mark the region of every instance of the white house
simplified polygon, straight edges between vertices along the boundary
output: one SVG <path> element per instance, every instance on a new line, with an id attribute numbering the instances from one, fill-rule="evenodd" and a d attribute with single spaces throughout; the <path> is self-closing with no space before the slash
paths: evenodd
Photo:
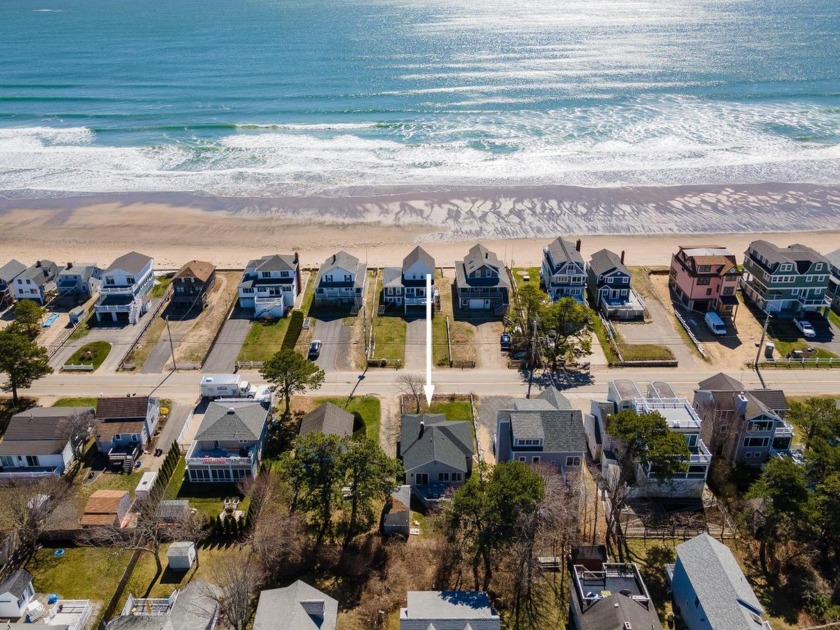
<path id="1" fill-rule="evenodd" d="M 60 269 L 54 262 L 47 260 L 39 260 L 33 265 L 29 267 L 14 279 L 13 284 L 14 295 L 16 300 L 29 299 L 34 301 L 41 305 L 46 303 L 48 294 L 56 291 L 56 279 Z"/>
<path id="2" fill-rule="evenodd" d="M 32 582 L 32 575 L 24 569 L 18 569 L 4 580 L 0 585 L 0 618 L 12 619 L 16 620 L 24 615 L 25 609 L 34 597 L 35 591 Z"/>
<path id="3" fill-rule="evenodd" d="M 427 275 L 431 276 L 436 305 L 439 300 L 439 292 L 434 286 L 435 262 L 431 255 L 418 246 L 406 256 L 401 267 L 387 267 L 383 269 L 382 303 L 387 306 L 392 305 L 403 309 L 405 313 L 410 309 L 426 308 L 426 297 Z"/>
<path id="4" fill-rule="evenodd" d="M 253 309 L 255 318 L 279 318 L 284 316 L 286 312 L 294 307 L 295 301 L 302 289 L 301 277 L 298 253 L 292 255 L 268 255 L 258 259 L 249 261 L 238 286 L 239 304 L 242 309 Z"/>
<path id="5" fill-rule="evenodd" d="M 11 419 L 0 444 L 0 479 L 14 480 L 33 479 L 46 476 L 63 474 L 73 461 L 73 449 L 68 436 L 68 420 L 74 416 L 81 414 L 93 414 L 93 407 L 58 407 L 48 408 L 36 407 L 15 415 Z"/>
<path id="6" fill-rule="evenodd" d="M 367 265 L 343 250 L 326 259 L 320 268 L 316 281 L 314 299 L 314 304 L 332 308 L 349 307 L 358 309 L 362 306 L 367 275 Z"/>
<path id="7" fill-rule="evenodd" d="M 580 303 L 585 303 L 586 273 L 586 267 L 580 251 L 581 240 L 574 244 L 559 237 L 543 248 L 543 256 L 541 268 L 541 281 L 552 302 L 565 297 L 571 297 Z"/>
<path id="8" fill-rule="evenodd" d="M 151 299 L 150 294 L 154 284 L 154 259 L 133 251 L 118 258 L 103 272 L 99 299 L 95 307 L 97 321 L 110 321 L 136 324 L 149 309 Z"/>

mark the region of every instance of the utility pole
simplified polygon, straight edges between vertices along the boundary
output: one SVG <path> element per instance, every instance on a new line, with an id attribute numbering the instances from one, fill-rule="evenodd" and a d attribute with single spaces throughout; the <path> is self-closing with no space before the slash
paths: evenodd
<path id="1" fill-rule="evenodd" d="M 758 346 L 755 362 L 755 367 L 757 374 L 759 371 L 758 365 L 759 363 L 760 355 L 764 342 L 768 328 L 769 322 L 771 317 L 770 313 L 766 313 L 766 317 L 763 328 L 761 337 Z"/>
<path id="2" fill-rule="evenodd" d="M 171 333 L 169 322 L 169 315 L 165 319 L 169 341 L 173 366 L 173 371 L 177 370 L 177 367 L 174 352 L 174 346 L 172 338 Z"/>

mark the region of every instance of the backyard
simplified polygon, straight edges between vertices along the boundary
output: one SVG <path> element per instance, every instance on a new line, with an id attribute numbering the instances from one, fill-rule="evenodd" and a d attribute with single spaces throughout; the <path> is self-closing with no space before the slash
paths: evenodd
<path id="1" fill-rule="evenodd" d="M 205 516 L 208 520 L 217 518 L 223 510 L 223 503 L 225 498 L 230 497 L 242 498 L 242 502 L 238 509 L 244 512 L 248 510 L 248 498 L 244 497 L 237 484 L 231 483 L 192 483 L 187 480 L 185 460 L 183 456 L 179 462 L 166 489 L 163 498 L 168 500 L 181 499 L 189 500 L 190 506 Z"/>

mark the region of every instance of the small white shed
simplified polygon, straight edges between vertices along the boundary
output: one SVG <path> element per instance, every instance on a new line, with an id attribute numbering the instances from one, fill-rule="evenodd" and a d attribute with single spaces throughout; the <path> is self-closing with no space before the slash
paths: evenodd
<path id="1" fill-rule="evenodd" d="M 169 547 L 167 551 L 168 568 L 175 571 L 187 571 L 192 568 L 196 557 L 196 551 L 195 544 L 191 542 L 174 542 Z"/>
<path id="2" fill-rule="evenodd" d="M 151 492 L 155 484 L 158 474 L 157 472 L 147 472 L 142 475 L 142 477 L 135 490 L 135 500 L 143 500 L 148 499 Z"/>

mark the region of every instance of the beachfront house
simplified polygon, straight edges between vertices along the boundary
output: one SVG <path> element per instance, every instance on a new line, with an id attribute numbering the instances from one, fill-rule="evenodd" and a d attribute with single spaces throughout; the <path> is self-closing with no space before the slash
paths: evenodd
<path id="1" fill-rule="evenodd" d="M 316 280 L 313 304 L 319 307 L 334 310 L 345 309 L 355 313 L 362 307 L 367 277 L 367 264 L 344 251 L 340 251 L 326 259 L 320 268 Z"/>
<path id="2" fill-rule="evenodd" d="M 738 301 L 736 292 L 740 275 L 735 256 L 724 247 L 716 246 L 680 246 L 677 253 L 672 255 L 669 273 L 669 287 L 675 299 L 685 308 L 703 313 L 715 310 L 720 316 L 734 318 L 737 312 Z"/>
<path id="3" fill-rule="evenodd" d="M 739 381 L 722 372 L 700 382 L 694 394 L 693 406 L 702 420 L 701 436 L 712 453 L 723 457 L 731 463 L 756 466 L 764 463 L 772 456 L 798 458 L 798 453 L 791 450 L 794 436 L 794 427 L 783 418 L 790 408 L 783 390 L 764 388 L 748 389 Z"/>
<path id="4" fill-rule="evenodd" d="M 295 301 L 302 289 L 301 275 L 298 253 L 290 255 L 268 255 L 261 258 L 249 261 L 238 286 L 239 304 L 242 309 L 253 310 L 253 317 L 257 319 L 262 318 L 274 319 L 281 318 L 294 307 Z"/>
<path id="5" fill-rule="evenodd" d="M 173 278 L 172 283 L 173 290 L 170 303 L 177 307 L 181 307 L 185 309 L 194 309 L 198 313 L 207 306 L 207 302 L 216 280 L 216 267 L 207 261 L 192 260 L 183 265 Z"/>
<path id="6" fill-rule="evenodd" d="M 78 416 L 93 416 L 93 407 L 35 407 L 12 416 L 0 443 L 0 480 L 26 480 L 55 475 L 63 475 L 73 462 L 73 446 L 70 441 L 71 422 Z"/>
<path id="7" fill-rule="evenodd" d="M 24 569 L 17 569 L 3 580 L 0 584 L 0 618 L 17 619 L 23 616 L 27 607 L 35 595 L 32 575 Z"/>
<path id="8" fill-rule="evenodd" d="M 579 240 L 574 244 L 559 237 L 548 245 L 544 247 L 540 274 L 542 284 L 551 299 L 555 301 L 565 297 L 571 297 L 581 304 L 585 304 L 586 274 L 586 266 L 580 251 L 581 241 Z"/>
<path id="9" fill-rule="evenodd" d="M 608 484 L 614 484 L 620 472 L 619 464 L 620 442 L 610 437 L 607 431 L 611 415 L 624 410 L 633 410 L 640 414 L 656 412 L 664 416 L 670 430 L 683 435 L 689 450 L 685 470 L 669 480 L 658 479 L 655 470 L 640 464 L 637 470 L 635 486 L 631 490 L 631 496 L 639 498 L 649 497 L 670 498 L 701 498 L 711 463 L 711 455 L 701 436 L 701 419 L 687 399 L 677 396 L 669 384 L 664 382 L 650 383 L 644 395 L 639 386 L 629 379 L 616 379 L 608 383 L 607 402 L 593 401 L 590 412 L 584 419 L 590 452 L 599 452 L 602 473 Z"/>
<path id="10" fill-rule="evenodd" d="M 494 446 L 497 462 L 518 461 L 528 464 L 551 463 L 562 473 L 579 470 L 584 461 L 586 442 L 581 411 L 573 409 L 566 398 L 551 388 L 532 399 L 514 399 L 509 408 L 497 411 L 497 431 L 494 437 Z"/>
<path id="11" fill-rule="evenodd" d="M 103 272 L 99 299 L 94 308 L 98 322 L 121 322 L 136 324 L 149 309 L 151 300 L 151 293 L 154 283 L 154 261 L 151 257 L 132 251 L 118 258 Z"/>
<path id="12" fill-rule="evenodd" d="M 624 250 L 618 255 L 608 249 L 603 249 L 593 254 L 587 267 L 587 284 L 590 296 L 595 309 L 601 311 L 608 319 L 631 320 L 644 318 L 645 306 L 644 301 L 633 289 L 631 285 L 631 275 L 624 263 Z"/>
<path id="13" fill-rule="evenodd" d="M 809 247 L 799 244 L 795 244 L 782 248 L 763 240 L 752 241 L 745 254 L 744 271 L 741 286 L 745 297 L 761 310 L 777 318 L 788 319 L 821 313 L 828 304 L 827 295 L 831 271 L 828 259 Z"/>
<path id="14" fill-rule="evenodd" d="M 160 419 L 160 403 L 158 399 L 149 397 L 129 397 L 102 397 L 97 400 L 95 415 L 97 423 L 94 430 L 94 435 L 99 452 L 108 456 L 110 466 L 122 468 L 124 472 L 131 472 L 135 462 L 152 437 Z"/>
<path id="15" fill-rule="evenodd" d="M 99 292 L 103 270 L 95 263 L 75 263 L 69 262 L 66 267 L 59 272 L 57 282 L 58 299 L 73 305 L 82 304 Z"/>
<path id="16" fill-rule="evenodd" d="M 338 608 L 338 601 L 299 579 L 288 587 L 264 590 L 260 594 L 254 621 L 253 630 L 335 630 L 337 626 Z"/>
<path id="17" fill-rule="evenodd" d="M 13 283 L 15 279 L 27 269 L 25 265 L 14 258 L 0 267 L 0 308 L 4 307 L 12 302 L 14 297 Z"/>
<path id="18" fill-rule="evenodd" d="M 827 294 L 830 301 L 830 307 L 836 313 L 840 314 L 840 248 L 826 255 L 830 268 L 831 272 Z"/>
<path id="19" fill-rule="evenodd" d="M 701 534 L 676 546 L 676 563 L 666 567 L 666 577 L 670 584 L 674 611 L 687 630 L 770 630 L 771 626 L 763 617 L 765 613 L 763 608 L 729 548 L 706 533 Z"/>
<path id="20" fill-rule="evenodd" d="M 407 607 L 399 610 L 399 630 L 501 630 L 501 620 L 496 610 L 492 607 L 487 593 L 476 591 L 408 591 L 407 596 Z"/>
<path id="21" fill-rule="evenodd" d="M 570 588 L 569 627 L 573 630 L 660 630 L 662 625 L 643 579 L 635 563 L 612 563 L 602 559 L 602 547 L 574 547 L 569 565 L 571 576 Z"/>
<path id="22" fill-rule="evenodd" d="M 402 459 L 405 473 L 405 483 L 411 486 L 413 492 L 424 502 L 432 503 L 442 498 L 448 488 L 461 486 L 471 473 L 474 451 L 471 423 L 466 421 L 448 421 L 444 414 L 407 414 L 402 416 L 401 423 L 400 441 L 397 448 L 398 456 Z"/>
<path id="23" fill-rule="evenodd" d="M 238 483 L 244 479 L 256 476 L 265 443 L 270 417 L 269 409 L 261 403 L 252 401 L 227 401 L 223 403 L 210 402 L 186 457 L 186 471 L 188 480 L 193 483 Z"/>
<path id="24" fill-rule="evenodd" d="M 463 311 L 472 311 L 479 315 L 491 314 L 499 317 L 506 313 L 510 302 L 510 280 L 506 269 L 495 253 L 489 250 L 480 243 L 469 249 L 468 255 L 462 260 L 455 262 L 457 301 L 458 308 Z"/>
<path id="25" fill-rule="evenodd" d="M 33 265 L 27 268 L 16 277 L 12 283 L 15 300 L 30 299 L 43 306 L 47 301 L 49 296 L 56 292 L 56 280 L 60 269 L 54 262 L 47 260 L 39 260 Z"/>
<path id="26" fill-rule="evenodd" d="M 435 303 L 435 307 L 439 309 L 439 293 L 435 286 L 435 260 L 424 250 L 418 246 L 407 255 L 403 261 L 402 267 L 386 267 L 383 271 L 381 302 L 385 309 L 393 307 L 402 309 L 405 314 L 411 311 L 422 311 L 426 306 L 426 300 L 427 276 L 431 276 Z"/>

